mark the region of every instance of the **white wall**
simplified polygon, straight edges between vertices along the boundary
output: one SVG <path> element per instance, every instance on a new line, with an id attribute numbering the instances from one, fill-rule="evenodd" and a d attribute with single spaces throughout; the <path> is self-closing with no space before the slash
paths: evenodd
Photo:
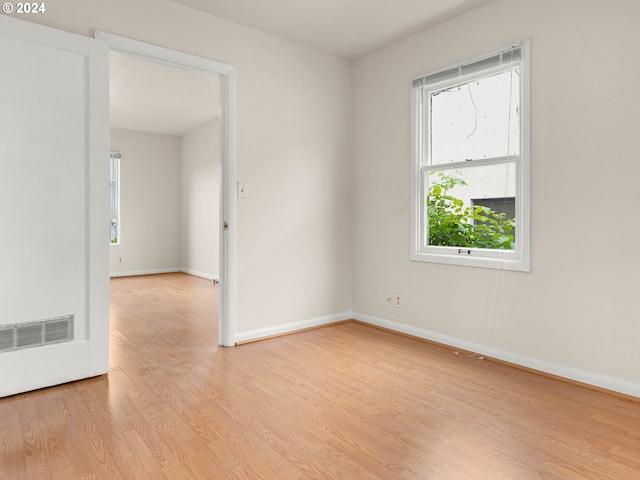
<path id="1" fill-rule="evenodd" d="M 120 163 L 120 220 L 119 245 L 110 245 L 110 274 L 138 272 L 154 272 L 172 269 L 179 269 L 181 265 L 181 235 L 182 231 L 181 218 L 182 211 L 181 184 L 181 137 L 147 133 L 111 128 L 111 150 L 121 152 L 122 156 Z"/>
<path id="2" fill-rule="evenodd" d="M 219 224 L 220 176 L 219 147 L 219 120 L 190 132 L 182 137 L 181 173 L 182 183 L 181 263 L 181 267 L 184 271 L 209 278 L 219 279 Z"/>
<path id="3" fill-rule="evenodd" d="M 97 29 L 231 64 L 237 68 L 237 180 L 249 183 L 249 198 L 237 202 L 237 293 L 236 326 L 238 334 L 351 310 L 351 247 L 351 156 L 350 143 L 352 118 L 350 62 L 163 0 L 57 0 L 45 13 L 22 18 L 64 30 L 89 36 Z"/>
<path id="4" fill-rule="evenodd" d="M 219 122 L 215 121 L 183 136 L 163 135 L 111 128 L 111 150 L 122 153 L 120 180 L 120 200 L 121 210 L 119 243 L 110 247 L 110 271 L 111 275 L 154 273 L 170 270 L 180 270 L 209 278 L 218 278 L 219 220 Z"/>
<path id="5" fill-rule="evenodd" d="M 400 324 L 521 356 L 640 384 L 640 328 L 637 292 L 640 282 L 640 250 L 633 244 L 640 235 L 638 218 L 640 164 L 635 140 L 640 130 L 640 66 L 635 60 L 640 39 L 640 2 L 629 0 L 606 2 L 599 0 L 497 0 L 467 14 L 355 62 L 354 269 L 354 311 Z M 409 261 L 409 86 L 412 78 L 512 43 L 526 37 L 532 38 L 532 273 L 512 272 Z M 385 300 L 396 292 L 403 293 L 403 309 L 395 308 Z"/>

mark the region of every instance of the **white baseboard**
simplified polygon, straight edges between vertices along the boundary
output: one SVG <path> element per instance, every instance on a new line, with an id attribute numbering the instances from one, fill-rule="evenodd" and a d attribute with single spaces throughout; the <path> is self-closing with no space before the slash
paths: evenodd
<path id="1" fill-rule="evenodd" d="M 353 319 L 353 312 L 343 312 L 336 314 L 330 315 L 277 326 L 256 330 L 240 333 L 235 335 L 235 343 L 241 343 L 261 339 L 284 334 L 292 333 L 310 328 L 328 325 L 334 323 Z"/>
<path id="2" fill-rule="evenodd" d="M 219 277 L 216 275 L 209 274 L 201 272 L 194 270 L 181 268 L 180 271 L 187 274 L 203 278 L 210 280 L 214 280 L 219 282 Z"/>
<path id="3" fill-rule="evenodd" d="M 119 277 L 132 276 L 149 275 L 167 273 L 173 273 L 182 272 L 191 275 L 203 278 L 210 280 L 214 280 L 219 281 L 218 276 L 213 275 L 193 270 L 181 268 L 168 268 L 164 269 L 155 269 L 134 271 L 122 272 L 116 272 L 110 273 L 110 277 Z"/>
<path id="4" fill-rule="evenodd" d="M 450 346 L 520 366 L 557 376 L 627 395 L 640 398 L 640 385 L 635 383 L 563 365 L 545 361 L 503 350 L 470 342 L 434 332 L 402 324 L 365 314 L 353 313 L 353 318 L 361 322 Z"/>
<path id="5" fill-rule="evenodd" d="M 179 268 L 168 268 L 164 269 L 158 269 L 144 270 L 124 272 L 114 272 L 110 273 L 110 277 L 138 276 L 139 275 L 149 275 L 167 273 L 174 273 L 183 271 Z"/>

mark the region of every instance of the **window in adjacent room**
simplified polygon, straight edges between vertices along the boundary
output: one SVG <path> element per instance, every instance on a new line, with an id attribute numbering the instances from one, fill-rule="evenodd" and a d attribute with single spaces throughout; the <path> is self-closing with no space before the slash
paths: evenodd
<path id="1" fill-rule="evenodd" d="M 519 43 L 464 63 L 415 79 L 412 84 L 412 227 L 411 260 L 529 271 L 529 41 Z"/>
<path id="2" fill-rule="evenodd" d="M 110 244 L 119 244 L 120 224 L 120 200 L 119 196 L 120 192 L 120 166 L 121 154 L 119 153 L 111 152 L 110 157 Z"/>

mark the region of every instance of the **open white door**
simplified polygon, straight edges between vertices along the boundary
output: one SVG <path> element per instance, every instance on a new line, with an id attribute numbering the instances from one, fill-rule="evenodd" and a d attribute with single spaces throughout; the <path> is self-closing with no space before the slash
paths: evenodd
<path id="1" fill-rule="evenodd" d="M 108 369 L 108 310 L 109 306 L 108 247 L 108 176 L 109 163 L 108 96 L 108 49 L 102 42 L 0 15 L 0 221 L 2 226 L 0 241 L 0 397 L 106 373 Z"/>

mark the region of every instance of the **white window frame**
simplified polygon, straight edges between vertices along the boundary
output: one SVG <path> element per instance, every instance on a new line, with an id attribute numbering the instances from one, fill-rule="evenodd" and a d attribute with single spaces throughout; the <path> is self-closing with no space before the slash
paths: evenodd
<path id="1" fill-rule="evenodd" d="M 530 272 L 530 40 L 526 39 L 519 42 L 472 59 L 416 78 L 412 81 L 411 96 L 411 225 L 410 257 L 412 261 L 428 262 Z M 512 250 L 427 246 L 428 230 L 428 221 L 426 213 L 426 200 L 427 196 L 425 175 L 434 170 L 453 169 L 470 166 L 467 162 L 452 163 L 444 165 L 431 166 L 427 151 L 429 143 L 428 110 L 430 92 L 444 89 L 505 70 L 505 64 L 484 67 L 482 62 L 497 57 L 506 59 L 513 49 L 520 49 L 520 59 L 516 62 L 520 69 L 520 155 L 500 159 L 474 160 L 473 165 L 485 163 L 514 162 L 516 173 L 516 249 Z"/>

